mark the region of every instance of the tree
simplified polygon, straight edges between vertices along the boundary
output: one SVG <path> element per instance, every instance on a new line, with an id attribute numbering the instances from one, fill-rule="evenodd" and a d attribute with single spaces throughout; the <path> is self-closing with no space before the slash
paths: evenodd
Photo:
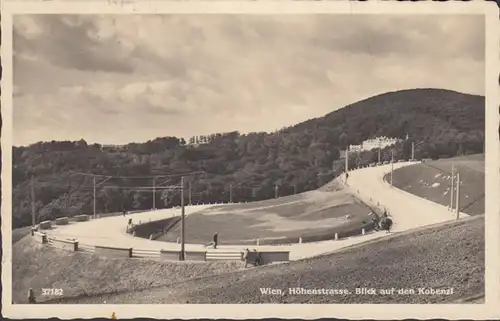
<path id="1" fill-rule="evenodd" d="M 178 174 L 202 170 L 206 173 L 193 183 L 193 200 L 204 202 L 228 199 L 228 184 L 239 186 L 233 194 L 240 202 L 274 198 L 274 184 L 279 181 L 283 187 L 279 193 L 292 193 L 295 183 L 301 192 L 317 188 L 326 181 L 343 173 L 345 162 L 339 159 L 340 153 L 350 144 L 378 136 L 398 135 L 403 138 L 407 132 L 416 144 L 416 157 L 437 157 L 482 152 L 484 139 L 484 97 L 463 94 L 442 90 L 419 89 L 394 92 L 369 98 L 315 119 L 308 120 L 273 133 L 258 132 L 242 134 L 237 131 L 205 135 L 206 145 L 192 146 L 201 141 L 199 136 L 190 137 L 187 146 L 184 139 L 170 136 L 156 138 L 145 143 L 131 143 L 115 149 L 100 148 L 98 144 L 87 145 L 82 142 L 40 142 L 27 146 L 13 147 L 12 194 L 13 227 L 18 227 L 31 224 L 31 202 L 30 179 L 32 173 L 38 181 L 47 183 L 36 187 L 37 211 L 46 215 L 66 215 L 89 214 L 93 212 L 92 177 L 75 175 L 74 172 L 116 176 L 151 176 L 159 173 Z M 151 179 L 114 179 L 104 183 L 97 196 L 97 212 L 121 210 L 122 203 L 129 209 L 145 210 L 152 207 L 152 191 L 136 191 L 138 187 L 151 186 Z M 165 207 L 180 204 L 179 191 L 158 191 L 159 197 L 156 207 Z M 361 152 L 358 156 L 351 153 L 351 165 L 366 165 L 377 161 L 378 151 Z M 411 140 L 395 145 L 396 154 L 411 158 Z M 390 148 L 382 150 L 384 159 L 390 160 Z M 288 192 L 285 186 L 291 186 Z"/>

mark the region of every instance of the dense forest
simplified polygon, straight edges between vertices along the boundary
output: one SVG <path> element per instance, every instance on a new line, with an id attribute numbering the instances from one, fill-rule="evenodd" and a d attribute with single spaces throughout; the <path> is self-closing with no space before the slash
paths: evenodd
<path id="1" fill-rule="evenodd" d="M 483 152 L 485 118 L 484 97 L 469 95 L 440 89 L 413 89 L 382 94 L 350 105 L 318 118 L 314 119 L 270 133 L 259 132 L 243 134 L 238 132 L 218 133 L 209 136 L 189 138 L 187 143 L 183 138 L 163 137 L 143 143 L 133 143 L 121 146 L 102 146 L 98 144 L 88 144 L 83 140 L 74 142 L 66 141 L 39 142 L 26 147 L 13 147 L 13 228 L 31 225 L 32 193 L 38 222 L 59 217 L 93 212 L 95 180 L 96 213 L 151 209 L 154 205 L 158 209 L 180 204 L 180 193 L 178 189 L 165 187 L 180 184 L 180 174 L 202 172 L 190 177 L 186 183 L 185 202 L 189 202 L 190 193 L 192 203 L 222 201 L 253 201 L 288 195 L 318 188 L 343 172 L 344 163 L 339 154 L 350 144 L 358 144 L 369 138 L 383 136 L 404 139 L 393 148 L 397 159 L 410 159 L 412 141 L 416 147 L 416 158 L 439 158 Z M 364 165 L 378 160 L 378 151 L 374 150 L 355 154 L 350 152 L 350 166 Z M 382 160 L 390 160 L 390 147 L 382 150 Z"/>

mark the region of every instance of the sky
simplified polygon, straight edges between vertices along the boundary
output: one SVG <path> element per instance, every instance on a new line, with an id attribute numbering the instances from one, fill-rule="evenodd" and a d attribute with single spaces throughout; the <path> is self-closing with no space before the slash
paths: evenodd
<path id="1" fill-rule="evenodd" d="M 342 15 L 324 14 L 315 15 L 19 15 L 14 17 L 13 51 L 14 75 L 14 146 L 25 145 L 40 141 L 85 139 L 88 143 L 115 144 L 142 142 L 164 136 L 185 137 L 238 130 L 242 132 L 271 131 L 323 115 L 360 100 L 386 92 L 414 88 L 442 88 L 484 96 L 484 20 L 483 16 L 461 15 L 452 16 Z"/>

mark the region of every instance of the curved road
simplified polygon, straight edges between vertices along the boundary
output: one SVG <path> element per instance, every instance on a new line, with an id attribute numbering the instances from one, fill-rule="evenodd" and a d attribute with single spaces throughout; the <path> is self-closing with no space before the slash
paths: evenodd
<path id="1" fill-rule="evenodd" d="M 366 203 L 376 205 L 377 202 L 388 210 L 394 221 L 394 232 L 404 231 L 428 225 L 456 219 L 456 211 L 450 212 L 447 207 L 425 199 L 391 186 L 382 178 L 391 171 L 391 164 L 375 167 L 363 168 L 350 172 L 348 182 L 348 188 Z M 399 168 L 417 163 L 414 162 L 394 163 L 394 170 Z M 469 216 L 464 213 L 460 213 L 460 218 Z"/>
<path id="2" fill-rule="evenodd" d="M 394 222 L 393 232 L 400 232 L 424 226 L 456 219 L 456 212 L 451 212 L 444 206 L 424 199 L 392 187 L 383 180 L 383 176 L 391 171 L 391 165 L 376 166 L 354 170 L 349 173 L 348 189 L 359 198 L 369 204 L 374 205 L 378 202 L 388 210 Z M 81 244 L 121 247 L 130 247 L 141 250 L 180 249 L 180 244 L 135 238 L 125 232 L 126 226 L 129 218 L 133 219 L 134 223 L 152 221 L 180 215 L 180 208 L 130 214 L 125 217 L 121 216 L 110 217 L 72 224 L 65 226 L 56 226 L 53 230 L 46 231 L 51 235 L 61 238 L 77 238 Z M 299 259 L 318 255 L 385 236 L 386 232 L 375 232 L 336 241 L 335 240 L 310 243 L 276 246 L 269 245 L 252 247 L 260 250 L 271 249 L 290 250 L 290 260 Z M 186 216 L 214 205 L 198 205 L 185 208 Z M 186 250 L 204 249 L 203 245 L 195 244 L 186 244 Z M 241 250 L 244 246 L 238 245 L 225 245 L 218 248 Z M 410 162 L 394 163 L 394 169 L 414 164 Z M 461 217 L 468 216 L 461 212 Z"/>

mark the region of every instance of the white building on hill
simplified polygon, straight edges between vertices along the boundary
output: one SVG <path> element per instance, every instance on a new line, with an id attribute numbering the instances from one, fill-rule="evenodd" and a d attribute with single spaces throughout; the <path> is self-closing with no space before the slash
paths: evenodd
<path id="1" fill-rule="evenodd" d="M 350 145 L 349 147 L 349 151 L 357 152 L 366 151 L 370 151 L 370 150 L 379 148 L 383 149 L 383 148 L 395 145 L 397 142 L 402 141 L 401 139 L 385 137 L 386 136 L 379 136 L 381 137 L 372 138 L 364 141 L 359 145 Z M 407 140 L 408 138 L 408 134 L 406 138 Z"/>

